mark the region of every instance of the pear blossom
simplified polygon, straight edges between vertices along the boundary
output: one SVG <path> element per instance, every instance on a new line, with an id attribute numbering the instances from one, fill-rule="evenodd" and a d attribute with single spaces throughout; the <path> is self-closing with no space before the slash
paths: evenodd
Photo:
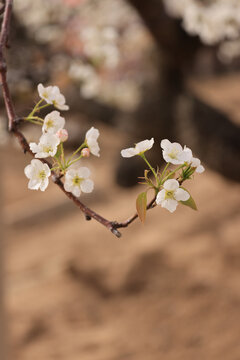
<path id="1" fill-rule="evenodd" d="M 144 140 L 140 142 L 137 143 L 134 148 L 129 148 L 121 150 L 121 156 L 127 158 L 132 157 L 136 155 L 140 155 L 144 153 L 146 151 L 152 148 L 152 147 L 154 143 L 154 139 L 152 138 L 149 140 Z"/>
<path id="2" fill-rule="evenodd" d="M 58 130 L 56 134 L 56 135 L 59 139 L 62 143 L 63 142 L 67 141 L 68 137 L 68 131 L 66 129 L 62 129 L 62 128 Z"/>
<path id="3" fill-rule="evenodd" d="M 92 154 L 99 157 L 100 156 L 99 152 L 100 150 L 97 139 L 98 139 L 99 135 L 99 130 L 93 127 L 91 127 L 87 132 L 85 137 L 85 141 L 89 149 Z"/>
<path id="4" fill-rule="evenodd" d="M 40 189 L 41 191 L 45 191 L 49 183 L 49 179 L 48 179 L 51 174 L 51 170 L 47 164 L 43 164 L 40 160 L 36 159 L 32 159 L 30 164 L 25 167 L 24 172 L 27 178 L 29 179 L 28 188 L 32 190 L 36 190 Z"/>
<path id="5" fill-rule="evenodd" d="M 74 196 L 79 197 L 81 193 L 82 192 L 89 193 L 93 191 L 94 185 L 93 181 L 89 178 L 90 174 L 90 170 L 86 167 L 78 167 L 76 168 L 70 168 L 66 173 L 65 177 L 64 188 L 67 192 L 71 192 Z"/>
<path id="6" fill-rule="evenodd" d="M 184 164 L 185 162 L 189 162 L 192 157 L 192 151 L 188 148 L 185 147 L 183 150 L 182 146 L 178 143 L 174 142 L 172 144 L 169 140 L 165 139 L 161 141 L 161 148 L 163 149 L 162 154 L 163 152 L 163 157 L 165 161 L 173 164 L 176 165 Z"/>
<path id="7" fill-rule="evenodd" d="M 59 129 L 63 129 L 63 128 L 65 124 L 65 120 L 62 116 L 61 118 L 59 111 L 54 110 L 45 116 L 42 131 L 45 132 L 52 134 L 56 134 Z"/>
<path id="8" fill-rule="evenodd" d="M 38 158 L 44 158 L 55 155 L 57 151 L 57 148 L 60 142 L 60 140 L 57 136 L 53 134 L 46 133 L 41 136 L 38 144 L 34 143 L 30 143 L 29 145 L 32 152 L 35 153 L 35 157 Z"/>
<path id="9" fill-rule="evenodd" d="M 178 201 L 186 201 L 190 198 L 190 194 L 186 191 L 185 190 L 180 188 L 179 186 L 179 182 L 177 180 L 173 179 L 169 179 L 164 182 L 163 189 L 157 194 L 156 201 L 157 205 L 161 205 L 161 207 L 165 208 L 171 212 L 175 211 L 178 204 Z"/>
<path id="10" fill-rule="evenodd" d="M 45 87 L 40 83 L 38 86 L 38 91 L 40 98 L 44 99 L 48 104 L 52 104 L 57 108 L 60 110 L 68 110 L 69 108 L 70 107 L 65 104 L 65 99 L 64 95 L 61 94 L 59 88 L 56 86 L 51 86 Z"/>

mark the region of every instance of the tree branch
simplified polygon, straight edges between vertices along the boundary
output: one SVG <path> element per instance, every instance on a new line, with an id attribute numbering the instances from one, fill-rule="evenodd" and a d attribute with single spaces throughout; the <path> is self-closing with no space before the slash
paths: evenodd
<path id="1" fill-rule="evenodd" d="M 10 92 L 7 80 L 7 66 L 4 54 L 5 47 L 8 47 L 8 39 L 12 9 L 13 0 L 6 0 L 4 6 L 3 18 L 0 35 L 0 76 L 2 87 L 3 97 L 7 114 L 9 131 L 16 137 L 24 153 L 28 153 L 34 157 L 34 155 L 30 149 L 28 142 L 22 133 L 19 129 L 20 124 L 22 119 L 17 117 L 15 109 Z M 109 221 L 89 208 L 71 193 L 66 191 L 63 183 L 61 180 L 61 176 L 57 175 L 54 171 L 51 171 L 53 182 L 65 193 L 67 197 L 75 203 L 81 211 L 85 214 L 86 220 L 94 219 L 111 231 L 116 237 L 121 237 L 121 233 L 116 229 L 126 227 L 139 217 L 137 214 L 125 221 L 120 223 L 115 221 Z M 147 209 L 154 207 L 155 197 L 148 205 Z M 39 159 L 50 167 L 52 166 L 46 159 Z"/>

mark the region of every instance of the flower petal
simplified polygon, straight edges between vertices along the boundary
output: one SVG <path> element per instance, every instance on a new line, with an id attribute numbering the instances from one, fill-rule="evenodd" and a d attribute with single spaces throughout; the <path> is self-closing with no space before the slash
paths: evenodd
<path id="1" fill-rule="evenodd" d="M 94 182 L 92 180 L 88 179 L 84 180 L 83 180 L 80 185 L 82 191 L 86 193 L 91 193 L 93 190 L 94 186 Z"/>
<path id="2" fill-rule="evenodd" d="M 48 187 L 49 181 L 49 180 L 50 179 L 46 178 L 41 182 L 40 186 L 40 190 L 42 191 L 46 191 L 44 190 Z"/>
<path id="3" fill-rule="evenodd" d="M 152 137 L 151 140 L 144 140 L 136 144 L 135 149 L 137 154 L 144 152 L 152 148 L 152 147 L 154 143 L 154 139 Z"/>
<path id="4" fill-rule="evenodd" d="M 165 187 L 163 188 L 169 191 L 173 191 L 178 189 L 179 188 L 179 184 L 177 180 L 174 179 L 170 179 L 165 181 L 163 186 Z"/>
<path id="5" fill-rule="evenodd" d="M 188 192 L 181 188 L 179 188 L 174 192 L 174 196 L 177 201 L 186 201 L 190 198 L 190 194 Z"/>
<path id="6" fill-rule="evenodd" d="M 125 158 L 133 157 L 133 156 L 137 155 L 136 149 L 134 148 L 129 148 L 121 150 L 121 156 Z"/>
<path id="7" fill-rule="evenodd" d="M 81 193 L 81 191 L 80 186 L 75 186 L 71 189 L 73 190 L 71 191 L 74 196 L 79 197 Z"/>
<path id="8" fill-rule="evenodd" d="M 172 199 L 167 199 L 163 201 L 161 205 L 164 209 L 165 208 L 171 212 L 171 213 L 175 211 L 178 204 L 178 202 L 176 200 Z"/>
<path id="9" fill-rule="evenodd" d="M 171 142 L 167 139 L 163 139 L 160 144 L 161 148 L 163 149 L 167 149 L 171 146 Z"/>
<path id="10" fill-rule="evenodd" d="M 157 195 L 156 200 L 157 205 L 160 205 L 163 201 L 165 197 L 165 191 L 164 189 L 160 191 L 159 191 Z"/>
<path id="11" fill-rule="evenodd" d="M 79 167 L 81 168 L 77 168 L 75 171 L 76 174 L 81 178 L 85 179 L 89 177 L 91 173 L 89 169 L 86 167 Z"/>

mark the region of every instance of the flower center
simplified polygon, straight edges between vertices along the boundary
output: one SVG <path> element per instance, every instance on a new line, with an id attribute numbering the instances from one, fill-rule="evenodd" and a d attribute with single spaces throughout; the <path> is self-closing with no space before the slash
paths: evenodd
<path id="1" fill-rule="evenodd" d="M 167 190 L 169 191 L 165 191 L 165 199 L 174 199 L 174 191 L 171 191 Z"/>
<path id="2" fill-rule="evenodd" d="M 38 175 L 41 180 L 44 180 L 46 178 L 46 174 L 44 170 L 40 171 Z"/>
<path id="3" fill-rule="evenodd" d="M 81 178 L 76 175 L 73 179 L 72 181 L 75 186 L 79 186 L 82 181 L 82 178 Z"/>
<path id="4" fill-rule="evenodd" d="M 52 148 L 51 146 L 43 146 L 43 152 L 48 153 L 49 153 L 54 150 Z"/>
<path id="5" fill-rule="evenodd" d="M 53 127 L 54 123 L 50 118 L 46 123 L 46 128 L 49 129 L 49 128 Z"/>
<path id="6" fill-rule="evenodd" d="M 178 154 L 178 151 L 175 149 L 174 149 L 167 155 L 172 159 L 176 159 Z"/>

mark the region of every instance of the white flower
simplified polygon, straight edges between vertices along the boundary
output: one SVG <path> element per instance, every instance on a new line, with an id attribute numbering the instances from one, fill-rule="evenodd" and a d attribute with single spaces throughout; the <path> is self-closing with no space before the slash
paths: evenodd
<path id="1" fill-rule="evenodd" d="M 42 131 L 45 132 L 52 134 L 56 134 L 59 129 L 63 129 L 63 128 L 65 124 L 65 119 L 62 117 L 61 117 L 59 112 L 55 110 L 48 114 L 44 119 L 43 128 L 42 126 Z"/>
<path id="2" fill-rule="evenodd" d="M 55 135 L 46 133 L 41 136 L 38 144 L 34 143 L 30 143 L 29 145 L 32 152 L 36 154 L 35 157 L 38 158 L 44 158 L 55 155 L 57 151 L 57 146 L 59 145 L 60 141 L 60 139 Z"/>
<path id="3" fill-rule="evenodd" d="M 188 148 L 185 147 L 184 150 L 180 144 L 175 142 L 171 143 L 169 140 L 165 139 L 161 141 L 161 148 L 163 149 L 162 154 L 163 152 L 163 157 L 165 161 L 173 164 L 176 165 L 184 164 L 184 162 L 189 162 L 192 157 L 192 151 Z"/>
<path id="4" fill-rule="evenodd" d="M 133 157 L 133 156 L 142 154 L 146 151 L 152 148 L 152 147 L 154 143 L 154 139 L 152 137 L 151 140 L 144 140 L 140 142 L 135 145 L 135 148 L 129 148 L 121 150 L 121 155 L 126 158 Z"/>
<path id="5" fill-rule="evenodd" d="M 47 164 L 43 164 L 40 160 L 34 159 L 33 159 L 29 165 L 25 167 L 24 172 L 27 178 L 30 179 L 28 184 L 28 188 L 32 190 L 36 190 L 40 189 L 41 191 L 45 191 L 49 183 L 49 179 L 48 178 L 51 174 L 50 168 Z"/>
<path id="6" fill-rule="evenodd" d="M 180 188 L 179 189 L 179 184 L 177 180 L 173 179 L 168 179 L 170 180 L 166 180 L 163 186 L 163 188 L 157 195 L 156 201 L 157 205 L 161 205 L 164 209 L 165 208 L 171 212 L 175 211 L 178 204 L 178 201 L 184 201 L 189 200 L 190 196 L 188 192 Z"/>
<path id="7" fill-rule="evenodd" d="M 99 135 L 99 130 L 94 128 L 95 127 L 91 127 L 87 132 L 85 137 L 85 141 L 89 149 L 92 154 L 99 157 L 100 156 L 99 152 L 100 150 L 97 139 L 98 139 Z"/>
<path id="8" fill-rule="evenodd" d="M 90 175 L 90 170 L 86 167 L 77 167 L 79 168 L 74 168 L 67 170 L 65 177 L 64 188 L 67 192 L 70 192 L 77 197 L 79 197 L 81 193 L 81 191 L 87 193 L 89 193 L 93 191 L 94 185 L 93 181 L 89 179 L 88 179 Z"/>
<path id="9" fill-rule="evenodd" d="M 52 104 L 57 108 L 60 110 L 68 110 L 69 108 L 70 107 L 65 104 L 65 98 L 60 92 L 59 88 L 56 86 L 51 86 L 45 87 L 41 84 L 39 84 L 38 87 L 38 91 L 40 98 L 44 99 L 48 104 Z"/>
<path id="10" fill-rule="evenodd" d="M 194 170 L 198 173 L 202 173 L 206 170 L 205 169 L 201 164 L 201 161 L 197 158 L 192 157 L 191 161 L 189 163 L 191 166 L 192 167 L 196 168 L 196 170 Z"/>

